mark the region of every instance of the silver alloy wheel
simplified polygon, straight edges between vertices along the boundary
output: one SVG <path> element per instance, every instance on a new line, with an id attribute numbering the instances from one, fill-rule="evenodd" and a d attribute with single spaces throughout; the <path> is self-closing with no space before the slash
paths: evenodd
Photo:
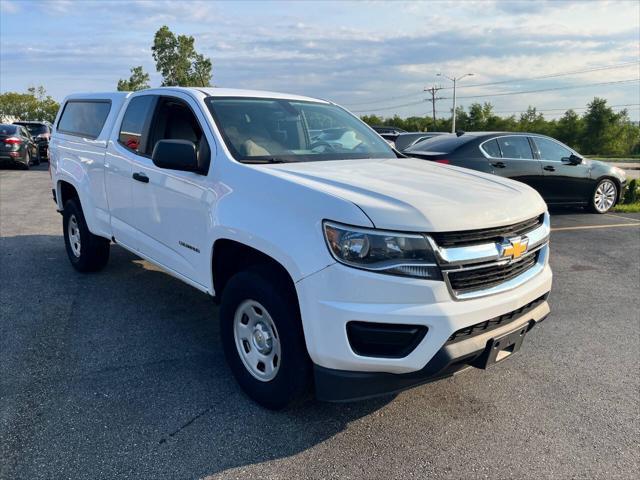
<path id="1" fill-rule="evenodd" d="M 74 255 L 79 258 L 81 254 L 81 240 L 79 228 L 76 216 L 72 214 L 69 219 L 67 231 L 71 248 Z"/>
<path id="2" fill-rule="evenodd" d="M 253 377 L 263 382 L 267 382 L 275 378 L 279 370 L 281 362 L 281 349 L 279 337 L 276 327 L 269 313 L 259 302 L 252 300 L 245 300 L 237 308 L 234 317 L 234 338 L 238 353 L 245 367 Z"/>
<path id="3" fill-rule="evenodd" d="M 617 189 L 614 183 L 610 180 L 603 180 L 598 186 L 595 192 L 594 197 L 594 204 L 596 209 L 600 212 L 605 212 L 609 210 L 615 202 L 617 193 Z"/>

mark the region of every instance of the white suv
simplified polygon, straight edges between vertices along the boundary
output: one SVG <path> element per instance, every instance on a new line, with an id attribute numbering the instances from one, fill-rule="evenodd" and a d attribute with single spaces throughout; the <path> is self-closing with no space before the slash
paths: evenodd
<path id="1" fill-rule="evenodd" d="M 550 312 L 546 301 L 553 278 L 548 263 L 549 216 L 540 195 L 524 184 L 465 169 L 403 157 L 360 120 L 332 102 L 285 94 L 212 88 L 161 88 L 132 93 L 78 94 L 66 98 L 57 117 L 51 144 L 51 172 L 57 209 L 63 214 L 64 237 L 70 262 L 78 271 L 96 271 L 106 265 L 112 241 L 220 301 L 221 340 L 232 372 L 248 395 L 268 408 L 281 408 L 313 389 L 319 399 L 334 401 L 359 399 L 391 392 L 450 375 L 469 366 L 484 368 L 512 355 L 520 346 L 524 335 Z"/>

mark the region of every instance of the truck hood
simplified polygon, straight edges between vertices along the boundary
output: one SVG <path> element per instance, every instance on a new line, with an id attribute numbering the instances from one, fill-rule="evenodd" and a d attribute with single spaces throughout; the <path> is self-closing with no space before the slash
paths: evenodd
<path id="1" fill-rule="evenodd" d="M 507 225 L 531 218 L 545 211 L 547 206 L 537 192 L 524 184 L 492 175 L 471 170 L 412 158 L 372 159 L 306 162 L 265 165 L 259 167 L 268 169 L 270 173 L 344 199 L 353 202 L 368 216 L 376 228 L 410 231 L 451 231 L 476 229 Z M 327 212 L 327 219 L 340 220 L 331 216 L 331 212 Z"/>

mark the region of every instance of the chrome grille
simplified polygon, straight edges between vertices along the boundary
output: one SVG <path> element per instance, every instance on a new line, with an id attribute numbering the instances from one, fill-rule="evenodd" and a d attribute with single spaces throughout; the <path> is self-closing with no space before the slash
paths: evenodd
<path id="1" fill-rule="evenodd" d="M 539 252 L 535 252 L 515 262 L 500 265 L 494 265 L 459 271 L 453 270 L 448 272 L 448 278 L 451 288 L 458 293 L 465 293 L 473 291 L 486 289 L 514 278 L 525 272 L 536 264 Z"/>
<path id="2" fill-rule="evenodd" d="M 431 233 L 430 236 L 440 247 L 452 247 L 467 246 L 486 243 L 497 242 L 502 238 L 514 237 L 523 235 L 543 225 L 544 221 L 544 214 L 519 223 L 501 227 L 464 231 L 460 231 L 436 233 Z"/>
<path id="3" fill-rule="evenodd" d="M 453 298 L 463 300 L 489 295 L 515 288 L 541 272 L 547 262 L 550 227 L 548 212 L 525 221 L 503 227 L 469 231 L 428 234 L 433 249 L 445 280 Z M 517 251 L 513 245 L 522 245 L 523 241 L 526 246 L 526 252 Z M 513 247 L 510 251 L 505 248 L 505 244 Z"/>

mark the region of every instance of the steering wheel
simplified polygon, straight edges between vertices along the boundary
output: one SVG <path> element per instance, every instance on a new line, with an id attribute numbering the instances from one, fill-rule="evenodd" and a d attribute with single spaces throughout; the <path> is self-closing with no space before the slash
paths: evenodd
<path id="1" fill-rule="evenodd" d="M 335 152 L 336 151 L 334 147 L 329 143 L 325 141 L 321 140 L 314 142 L 309 146 L 310 150 L 314 150 L 319 147 L 325 147 L 325 151 Z"/>

